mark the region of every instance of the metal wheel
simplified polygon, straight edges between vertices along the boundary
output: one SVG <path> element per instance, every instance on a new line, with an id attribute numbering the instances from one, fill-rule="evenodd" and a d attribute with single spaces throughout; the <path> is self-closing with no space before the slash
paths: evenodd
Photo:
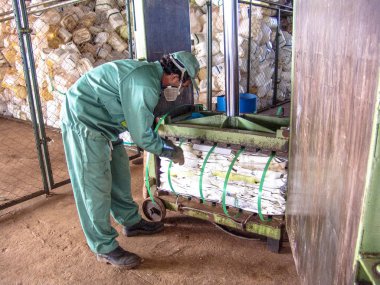
<path id="1" fill-rule="evenodd" d="M 158 198 L 154 198 L 155 204 L 150 198 L 146 198 L 148 199 L 145 199 L 142 205 L 142 209 L 145 216 L 148 220 L 156 222 L 162 221 L 165 218 L 166 214 L 166 210 L 165 206 L 162 201 Z"/>

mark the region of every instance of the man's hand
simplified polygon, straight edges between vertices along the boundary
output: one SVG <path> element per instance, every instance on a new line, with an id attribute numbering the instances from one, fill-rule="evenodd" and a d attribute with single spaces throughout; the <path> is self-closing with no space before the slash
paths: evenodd
<path id="1" fill-rule="evenodd" d="M 160 156 L 160 157 L 164 157 L 169 159 L 173 161 L 174 163 L 178 163 L 179 165 L 183 165 L 184 163 L 184 159 L 183 150 L 179 147 L 175 145 L 172 141 L 168 140 L 164 140 L 164 144 L 162 152 Z"/>

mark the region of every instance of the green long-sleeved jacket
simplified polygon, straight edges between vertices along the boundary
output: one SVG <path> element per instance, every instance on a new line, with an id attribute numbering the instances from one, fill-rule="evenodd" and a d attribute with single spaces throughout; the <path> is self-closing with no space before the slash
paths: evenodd
<path id="1" fill-rule="evenodd" d="M 62 123 L 85 135 L 92 134 L 99 134 L 111 141 L 117 140 L 120 133 L 128 130 L 134 142 L 143 149 L 158 155 L 162 152 L 163 143 L 159 136 L 153 132 L 151 127 L 154 119 L 153 111 L 158 102 L 161 90 L 161 79 L 163 71 L 159 62 L 150 63 L 131 60 L 120 60 L 108 63 L 95 68 L 80 78 L 67 92 L 65 106 L 62 111 Z"/>

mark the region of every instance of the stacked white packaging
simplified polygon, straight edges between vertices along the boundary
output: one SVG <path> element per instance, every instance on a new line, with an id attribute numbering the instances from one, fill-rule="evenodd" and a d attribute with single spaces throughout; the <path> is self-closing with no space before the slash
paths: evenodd
<path id="1" fill-rule="evenodd" d="M 243 152 L 238 158 L 233 167 L 227 184 L 225 200 L 227 205 L 256 213 L 258 213 L 258 199 L 259 187 L 265 167 L 269 159 L 269 155 L 261 153 Z M 171 163 L 169 159 L 162 158 L 160 168 L 160 189 L 174 192 L 180 195 L 201 198 L 200 185 L 200 179 L 201 171 L 204 160 L 211 148 L 210 146 L 187 143 L 180 145 L 184 151 L 185 160 L 185 164 L 181 166 L 177 164 Z M 285 211 L 287 183 L 287 159 L 275 155 L 271 162 L 265 176 L 262 189 L 261 208 L 262 215 L 284 215 Z M 237 152 L 230 149 L 216 147 L 211 154 L 204 169 L 202 181 L 202 190 L 203 196 L 206 201 L 221 203 L 222 201 L 225 178 L 228 170 Z M 171 187 L 169 181 L 169 171 L 170 175 Z"/>
<path id="2" fill-rule="evenodd" d="M 256 6 L 252 6 L 251 27 L 251 32 L 249 29 L 249 5 L 239 4 L 238 43 L 239 67 L 239 76 L 240 80 L 239 89 L 239 93 L 255 93 L 258 97 L 258 109 L 266 107 L 272 103 L 273 97 L 273 82 L 274 78 L 276 29 L 278 25 L 274 10 L 271 10 Z M 207 100 L 207 10 L 205 1 L 195 1 L 190 10 L 190 19 L 193 44 L 193 51 L 200 63 L 201 69 L 199 77 L 200 95 L 199 93 L 198 103 L 206 104 Z M 212 10 L 212 71 L 212 103 L 216 103 L 216 97 L 224 94 L 225 83 L 224 64 L 223 13 L 222 1 L 213 1 Z M 283 101 L 290 96 L 291 41 L 292 36 L 288 33 L 280 30 L 279 36 L 280 42 L 278 78 L 280 83 L 277 99 Z M 247 84 L 248 78 L 248 54 L 250 53 L 250 85 Z M 250 51 L 248 43 L 250 39 L 251 43 Z"/>
<path id="3" fill-rule="evenodd" d="M 29 17 L 29 24 L 32 30 L 31 38 L 35 62 L 43 115 L 45 123 L 50 126 L 60 127 L 59 117 L 64 94 L 81 75 L 99 65 L 113 60 L 129 58 L 126 20 L 124 2 L 117 3 L 113 0 L 96 0 L 73 6 L 68 6 L 58 9 L 51 9 L 44 12 L 35 14 Z M 21 119 L 30 120 L 30 114 L 22 62 L 15 23 L 13 20 L 0 23 L 0 114 L 10 116 Z M 9 0 L 0 0 L 1 7 L 0 12 L 5 12 L 12 9 Z M 26 5 L 33 4 L 37 1 L 32 1 Z"/>

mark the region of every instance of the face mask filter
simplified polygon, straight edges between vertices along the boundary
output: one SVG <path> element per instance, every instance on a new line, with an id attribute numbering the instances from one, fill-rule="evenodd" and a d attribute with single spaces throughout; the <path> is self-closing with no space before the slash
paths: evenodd
<path id="1" fill-rule="evenodd" d="M 176 99 L 180 94 L 183 88 L 182 89 L 183 78 L 186 71 L 186 69 L 185 69 L 177 63 L 176 59 L 171 55 L 170 56 L 170 57 L 175 66 L 181 71 L 180 83 L 178 87 L 176 87 L 168 86 L 168 87 L 164 89 L 164 95 L 166 100 L 169 101 L 175 101 Z"/>
<path id="2" fill-rule="evenodd" d="M 180 93 L 180 88 L 176 87 L 168 86 L 168 87 L 164 89 L 164 95 L 166 100 L 169 101 L 175 101 L 178 96 Z"/>

